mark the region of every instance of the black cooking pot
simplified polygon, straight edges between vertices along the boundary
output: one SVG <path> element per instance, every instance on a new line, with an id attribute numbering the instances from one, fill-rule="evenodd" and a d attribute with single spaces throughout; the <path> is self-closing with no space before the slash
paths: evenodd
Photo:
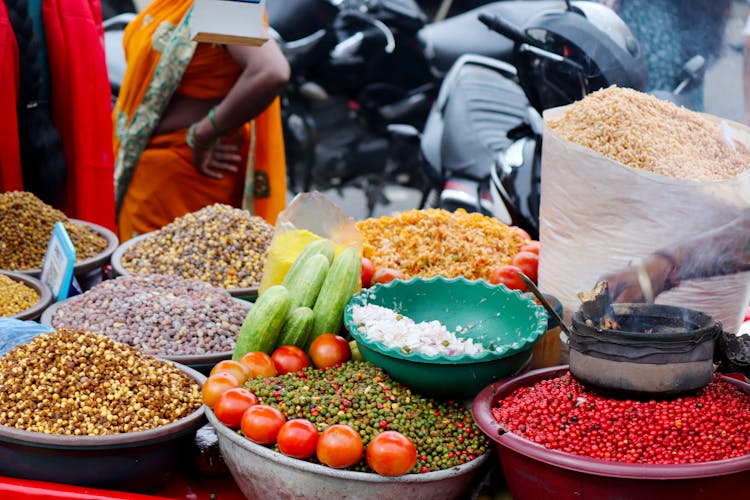
<path id="1" fill-rule="evenodd" d="M 713 361 L 715 340 L 722 330 L 720 323 L 702 312 L 685 308 L 655 304 L 614 304 L 614 313 L 621 330 L 601 329 L 586 323 L 581 310 L 574 314 L 570 338 L 570 371 L 578 379 L 584 383 L 603 389 L 650 394 L 674 394 L 697 389 L 706 385 L 712 380 L 714 369 Z"/>

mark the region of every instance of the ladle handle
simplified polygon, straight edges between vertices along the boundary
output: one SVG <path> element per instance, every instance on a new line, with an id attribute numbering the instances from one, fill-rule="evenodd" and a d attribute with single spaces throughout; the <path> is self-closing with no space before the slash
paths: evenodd
<path id="1" fill-rule="evenodd" d="M 560 316 L 539 290 L 530 278 L 520 271 L 517 271 L 518 275 L 547 311 L 551 317 L 555 319 L 559 324 L 561 328 L 570 339 L 571 333 Z"/>

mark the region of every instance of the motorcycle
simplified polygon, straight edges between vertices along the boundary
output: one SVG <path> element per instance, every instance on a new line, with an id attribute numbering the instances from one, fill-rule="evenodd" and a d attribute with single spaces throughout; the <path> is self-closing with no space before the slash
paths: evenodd
<path id="1" fill-rule="evenodd" d="M 538 10 L 539 1 L 496 2 L 437 23 L 425 24 L 425 16 L 414 0 L 294 0 L 293 4 L 273 2 L 267 4 L 271 32 L 292 66 L 292 78 L 282 94 L 282 118 L 287 158 L 288 185 L 292 192 L 356 187 L 364 193 L 369 215 L 377 204 L 388 204 L 384 187 L 391 183 L 424 191 L 430 184 L 422 169 L 419 145 L 411 131 L 421 131 L 446 72 L 464 52 L 480 53 L 489 57 L 511 58 L 513 49 L 512 41 L 498 42 L 497 37 L 488 36 L 477 18 L 477 12 L 501 13 L 505 17 L 521 22 Z"/>
<path id="2" fill-rule="evenodd" d="M 636 39 L 621 19 L 607 7 L 588 2 L 549 2 L 545 10 L 521 26 L 498 16 L 480 14 L 480 20 L 493 32 L 514 43 L 512 64 L 477 55 L 464 55 L 450 70 L 420 137 L 425 169 L 433 184 L 432 204 L 451 210 L 458 208 L 481 212 L 525 229 L 534 239 L 538 237 L 543 119 L 541 113 L 546 109 L 569 104 L 600 88 L 615 84 L 645 91 L 645 64 Z M 706 60 L 697 55 L 685 64 L 680 82 L 671 93 L 653 93 L 677 102 L 680 95 L 701 82 Z M 423 193 L 423 202 L 427 204 L 427 193 Z"/>

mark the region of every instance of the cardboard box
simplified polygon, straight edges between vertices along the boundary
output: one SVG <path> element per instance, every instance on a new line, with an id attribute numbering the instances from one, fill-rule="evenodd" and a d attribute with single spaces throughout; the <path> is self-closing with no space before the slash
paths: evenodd
<path id="1" fill-rule="evenodd" d="M 259 46 L 266 42 L 269 36 L 264 20 L 265 4 L 267 0 L 195 0 L 193 12 L 191 18 L 191 32 L 193 41 L 219 44 Z"/>

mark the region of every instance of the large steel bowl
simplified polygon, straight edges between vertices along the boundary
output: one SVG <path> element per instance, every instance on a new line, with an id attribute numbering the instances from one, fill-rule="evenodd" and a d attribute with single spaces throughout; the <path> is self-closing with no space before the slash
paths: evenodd
<path id="1" fill-rule="evenodd" d="M 108 229 L 102 226 L 82 220 L 74 219 L 69 219 L 69 221 L 79 225 L 83 225 L 87 226 L 96 232 L 107 241 L 107 247 L 100 253 L 92 257 L 75 262 L 73 274 L 83 290 L 87 290 L 101 281 L 104 267 L 109 264 L 111 257 L 119 245 L 119 241 L 116 235 Z M 28 275 L 38 279 L 41 275 L 41 268 L 36 269 L 20 270 L 16 272 Z"/>
<path id="2" fill-rule="evenodd" d="M 38 320 L 52 300 L 51 290 L 38 279 L 25 274 L 0 270 L 0 274 L 4 275 L 13 280 L 35 290 L 40 297 L 36 304 L 27 309 L 19 312 L 9 317 L 21 320 Z"/>
<path id="3" fill-rule="evenodd" d="M 411 474 L 395 477 L 382 476 L 374 473 L 356 472 L 336 469 L 288 457 L 269 448 L 256 444 L 220 422 L 210 409 L 206 409 L 207 418 L 216 429 L 221 453 L 231 473 L 246 498 L 270 500 L 275 499 L 294 499 L 298 500 L 317 499 L 325 500 L 350 498 L 363 500 L 408 499 L 431 500 L 445 500 L 465 498 L 488 459 L 489 453 L 470 462 L 450 469 L 422 474 Z"/>
<path id="4" fill-rule="evenodd" d="M 147 238 L 151 236 L 151 233 L 147 233 L 135 237 L 121 244 L 114 252 L 111 259 L 112 263 L 112 268 L 115 276 L 119 276 L 131 274 L 124 266 L 122 260 L 125 253 L 128 249 Z M 260 284 L 250 287 L 228 288 L 225 290 L 234 297 L 246 300 L 253 301 L 257 298 Z"/>
<path id="5" fill-rule="evenodd" d="M 626 463 L 589 458 L 550 449 L 504 430 L 495 420 L 491 411 L 497 403 L 518 388 L 531 386 L 540 381 L 561 376 L 568 371 L 568 366 L 559 366 L 535 371 L 491 384 L 482 391 L 473 402 L 472 414 L 479 428 L 495 443 L 504 475 L 513 500 L 553 498 L 557 500 L 601 499 L 636 500 L 662 500 L 670 498 L 699 498 L 714 499 L 742 497 L 750 478 L 750 455 L 706 463 L 653 465 Z M 730 378 L 725 379 L 750 395 L 750 385 Z"/>
<path id="6" fill-rule="evenodd" d="M 0 426 L 0 475 L 98 488 L 131 491 L 148 491 L 164 483 L 175 471 L 190 451 L 195 433 L 205 422 L 204 405 L 197 410 L 180 420 L 146 431 L 98 436 L 71 436 L 37 433 L 4 426 Z M 205 376 L 185 366 L 174 365 L 202 386 Z"/>

